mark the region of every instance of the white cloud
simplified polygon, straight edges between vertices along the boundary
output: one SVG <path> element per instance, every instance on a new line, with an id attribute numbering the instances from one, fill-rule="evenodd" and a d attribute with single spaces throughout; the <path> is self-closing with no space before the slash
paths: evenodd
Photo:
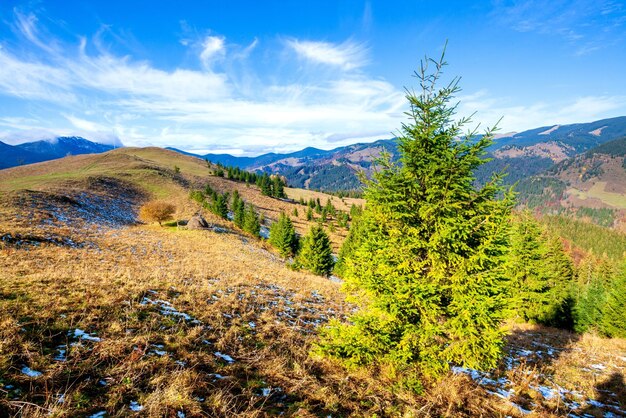
<path id="1" fill-rule="evenodd" d="M 224 44 L 225 38 L 216 36 L 207 36 L 204 40 L 202 44 L 202 51 L 200 55 L 201 62 L 206 69 L 210 68 L 213 61 L 217 59 L 225 54 L 225 48 Z"/>
<path id="2" fill-rule="evenodd" d="M 367 49 L 363 44 L 347 41 L 340 44 L 334 44 L 326 42 L 314 41 L 305 41 L 296 39 L 286 40 L 286 45 L 292 49 L 300 57 L 311 62 L 328 65 L 340 68 L 347 71 L 362 67 L 367 64 Z"/>
<path id="3" fill-rule="evenodd" d="M 518 132 L 538 127 L 587 122 L 616 116 L 623 112 L 626 107 L 626 96 L 593 96 L 575 97 L 565 100 L 543 101 L 527 104 L 512 103 L 510 99 L 494 97 L 483 90 L 476 94 L 460 97 L 460 104 L 457 112 L 459 116 L 466 116 L 475 112 L 474 121 L 480 122 L 483 127 L 492 126 L 501 119 L 499 126 L 502 132 L 514 131 Z"/>
<path id="4" fill-rule="evenodd" d="M 266 74 L 260 74 L 248 56 L 262 44 L 255 38 L 247 46 L 225 45 L 225 37 L 205 36 L 201 42 L 188 41 L 188 48 L 201 62 L 196 68 L 176 66 L 165 69 L 129 55 L 121 56 L 83 37 L 78 45 L 45 40 L 51 49 L 42 48 L 36 18 L 28 17 L 19 24 L 26 42 L 12 49 L 0 45 L 0 94 L 27 105 L 32 114 L 22 118 L 0 113 L 0 140 L 44 139 L 55 135 L 80 135 L 93 140 L 114 143 L 119 139 L 129 146 L 172 146 L 183 149 L 219 150 L 242 154 L 293 151 L 308 146 L 327 148 L 388 137 L 400 127 L 407 106 L 403 91 L 385 80 L 368 75 L 363 68 L 367 62 L 367 47 L 349 40 L 339 44 L 291 39 L 285 42 L 289 50 L 297 53 L 284 55 L 285 43 L 279 40 L 279 50 L 270 49 L 272 42 L 262 42 L 264 57 L 285 59 L 286 75 L 273 68 Z M 597 96 L 521 105 L 510 100 L 491 96 L 487 90 L 460 97 L 459 116 L 478 112 L 475 119 L 487 126 L 504 116 L 501 126 L 504 130 L 522 130 L 539 126 L 576 122 L 608 117 L 626 107 L 626 98 L 614 96 Z M 304 59 L 313 71 L 291 71 L 301 65 Z"/>

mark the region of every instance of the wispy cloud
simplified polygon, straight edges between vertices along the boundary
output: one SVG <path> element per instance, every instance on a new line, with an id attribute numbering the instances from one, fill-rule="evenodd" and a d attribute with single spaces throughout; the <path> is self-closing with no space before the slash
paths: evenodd
<path id="1" fill-rule="evenodd" d="M 202 44 L 202 51 L 200 55 L 200 58 L 204 67 L 208 69 L 211 67 L 212 62 L 225 54 L 224 37 L 214 36 L 207 36 L 204 40 Z"/>
<path id="2" fill-rule="evenodd" d="M 477 112 L 476 119 L 481 121 L 484 127 L 492 126 L 500 121 L 499 127 L 507 131 L 515 131 L 519 132 L 527 129 L 558 124 L 566 124 L 588 122 L 608 117 L 614 112 L 626 107 L 626 96 L 587 96 L 548 102 L 539 101 L 534 103 L 522 104 L 512 103 L 511 99 L 491 96 L 488 91 L 484 90 L 473 94 L 460 97 L 460 105 L 457 112 L 461 115 L 467 115 Z"/>
<path id="3" fill-rule="evenodd" d="M 402 117 L 404 101 L 402 92 L 386 81 L 372 78 L 359 71 L 367 62 L 367 47 L 352 41 L 335 44 L 292 39 L 277 46 L 296 53 L 291 63 L 295 69 L 299 60 L 313 68 L 321 64 L 344 71 L 328 72 L 319 77 L 313 75 L 304 79 L 296 74 L 280 82 L 262 82 L 247 60 L 261 42 L 256 38 L 243 46 L 228 44 L 225 37 L 213 34 L 185 42 L 190 52 L 197 52 L 198 68 L 180 66 L 172 69 L 160 69 L 148 61 L 136 59 L 129 55 L 117 55 L 100 40 L 102 29 L 91 38 L 77 35 L 78 44 L 67 44 L 53 38 L 41 38 L 49 31 L 39 28 L 37 16 L 15 12 L 14 24 L 23 39 L 18 48 L 10 49 L 0 44 L 0 95 L 37 102 L 42 120 L 53 115 L 56 121 L 66 121 L 56 130 L 61 134 L 78 133 L 107 142 L 117 136 L 129 145 L 153 145 L 189 148 L 219 149 L 226 142 L 229 148 L 252 152 L 262 144 L 270 149 L 286 151 L 308 144 L 325 147 L 342 136 L 346 143 L 380 132 L 381 137 L 387 137 Z M 37 130 L 36 121 L 31 121 L 34 126 L 20 125 L 21 132 Z M 7 137 L 18 128 L 7 126 L 0 136 Z M 282 52 L 276 49 L 263 52 L 280 57 Z M 238 74 L 247 74 L 243 83 Z M 220 71 L 216 67 L 229 69 Z"/>
<path id="4" fill-rule="evenodd" d="M 286 41 L 286 44 L 300 57 L 311 62 L 316 63 L 333 66 L 347 71 L 362 67 L 367 64 L 367 48 L 362 44 L 351 41 L 346 41 L 340 44 L 334 44 L 326 42 L 291 39 Z"/>
<path id="5" fill-rule="evenodd" d="M 581 56 L 624 41 L 626 28 L 626 7 L 621 1 L 605 0 L 519 0 L 507 1 L 499 0 L 494 3 L 492 17 L 502 26 L 506 26 L 520 32 L 531 32 L 560 37 L 571 45 L 574 55 Z"/>

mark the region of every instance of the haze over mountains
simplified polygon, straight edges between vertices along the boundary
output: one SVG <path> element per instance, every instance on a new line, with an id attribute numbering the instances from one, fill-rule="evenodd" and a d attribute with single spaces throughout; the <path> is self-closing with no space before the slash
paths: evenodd
<path id="1" fill-rule="evenodd" d="M 290 186 L 328 191 L 355 190 L 361 186 L 357 175 L 361 170 L 367 175 L 371 173 L 373 162 L 383 151 L 390 153 L 393 159 L 398 155 L 396 139 L 382 139 L 371 143 L 362 143 L 326 150 L 309 147 L 295 152 L 283 154 L 269 153 L 254 157 L 238 157 L 227 154 L 195 154 L 172 148 L 168 149 L 228 166 L 233 166 L 252 171 L 262 171 L 285 176 Z M 492 160 L 480 168 L 477 174 L 478 181 L 486 181 L 494 171 L 505 170 L 509 173 L 505 182 L 512 184 L 518 181 L 544 172 L 555 164 L 581 154 L 597 146 L 619 138 L 626 137 L 626 116 L 585 123 L 540 127 L 522 132 L 499 135 L 490 152 Z M 13 146 L 0 142 L 0 168 L 4 168 L 59 158 L 69 155 L 106 152 L 114 146 L 96 143 L 80 137 L 61 137 L 53 140 L 43 140 Z"/>

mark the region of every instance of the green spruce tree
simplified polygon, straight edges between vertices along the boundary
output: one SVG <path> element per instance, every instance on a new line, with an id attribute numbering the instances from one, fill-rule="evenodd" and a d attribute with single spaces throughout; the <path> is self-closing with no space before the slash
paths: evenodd
<path id="1" fill-rule="evenodd" d="M 271 225 L 270 232 L 269 243 L 277 249 L 282 257 L 291 257 L 295 255 L 298 249 L 298 241 L 292 221 L 285 213 L 281 213 L 279 220 Z"/>
<path id="2" fill-rule="evenodd" d="M 328 276 L 332 271 L 334 263 L 332 255 L 332 250 L 330 240 L 328 236 L 320 224 L 312 226 L 308 234 L 304 237 L 301 250 L 298 256 L 297 265 L 318 275 Z"/>
<path id="3" fill-rule="evenodd" d="M 243 229 L 245 216 L 245 203 L 240 197 L 239 193 L 235 190 L 234 194 L 233 192 L 232 206 L 231 206 L 233 214 L 233 221 L 237 227 Z"/>
<path id="4" fill-rule="evenodd" d="M 601 330 L 603 334 L 611 337 L 626 338 L 626 262 L 623 262 L 621 270 L 618 276 L 612 280 L 607 293 L 605 302 L 602 308 Z"/>
<path id="5" fill-rule="evenodd" d="M 333 322 L 324 330 L 317 352 L 340 358 L 350 365 L 379 361 L 391 363 L 396 367 L 419 365 L 424 374 L 438 375 L 448 369 L 450 362 L 473 368 L 494 367 L 501 354 L 504 332 L 500 326 L 506 304 L 503 262 L 506 253 L 510 211 L 513 203 L 512 193 L 505 193 L 503 199 L 496 198 L 502 191 L 499 175 L 480 188 L 475 185 L 473 171 L 485 162 L 486 148 L 492 144 L 493 133 L 491 129 L 478 138 L 473 131 L 463 136 L 462 129 L 470 120 L 452 121 L 456 107 L 450 104 L 458 90 L 457 78 L 444 88 L 436 88 L 445 62 L 426 60 L 417 74 L 422 90 L 418 95 L 407 89 L 407 98 L 410 104 L 409 119 L 398 136 L 400 164 L 393 163 L 387 154 L 379 162 L 379 169 L 366 184 L 365 197 L 367 202 L 361 220 L 364 233 L 349 256 L 345 258 L 344 279 L 352 301 L 361 307 L 348 324 Z"/>
<path id="6" fill-rule="evenodd" d="M 260 223 L 258 215 L 255 210 L 253 205 L 248 205 L 245 210 L 244 217 L 243 230 L 251 234 L 256 237 L 260 237 Z"/>
<path id="7" fill-rule="evenodd" d="M 212 209 L 214 213 L 224 219 L 227 219 L 228 213 L 228 194 L 217 194 L 213 202 Z"/>
<path id="8" fill-rule="evenodd" d="M 551 275 L 546 262 L 547 250 L 542 229 L 538 223 L 529 212 L 523 212 L 514 219 L 510 240 L 510 250 L 506 264 L 507 274 L 510 280 L 511 310 L 511 315 L 519 318 L 525 321 L 540 322 L 548 315 L 550 308 Z"/>

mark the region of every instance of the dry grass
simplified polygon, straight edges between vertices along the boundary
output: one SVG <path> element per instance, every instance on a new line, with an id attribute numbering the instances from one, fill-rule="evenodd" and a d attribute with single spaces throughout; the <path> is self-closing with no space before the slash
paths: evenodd
<path id="1" fill-rule="evenodd" d="M 126 201 L 132 206 L 156 195 L 142 187 L 144 181 L 155 181 L 152 187 L 168 193 L 166 199 L 177 206 L 179 219 L 186 219 L 199 208 L 187 199 L 188 186 L 208 182 L 218 191 L 239 190 L 244 199 L 255 204 L 269 218 L 276 218 L 282 209 L 289 213 L 295 204 L 261 196 L 256 188 L 214 177 L 203 178 L 181 162 L 180 179 L 164 170 L 159 152 L 135 150 L 128 161 L 141 157 L 162 170 L 150 169 L 138 183 L 94 166 L 87 176 L 33 184 L 36 191 L 15 190 L 7 185 L 0 199 L 0 351 L 0 415 L 72 417 L 106 412 L 108 416 L 201 416 L 275 416 L 522 416 L 521 408 L 532 409 L 534 416 L 562 416 L 574 411 L 559 401 L 546 399 L 540 395 L 540 386 L 555 385 L 607 404 L 611 393 L 624 397 L 623 371 L 626 366 L 626 342 L 586 335 L 581 338 L 563 331 L 514 324 L 505 359 L 496 374 L 505 378 L 514 394 L 506 400 L 488 393 L 498 386 L 452 372 L 440 382 L 416 381 L 393 369 L 373 368 L 349 371 L 333 361 L 311 357 L 309 351 L 316 338 L 316 330 L 331 318 L 344 318 L 351 308 L 345 304 L 339 285 L 323 278 L 291 270 L 265 243 L 236 232 L 232 224 L 205 213 L 208 221 L 228 232 L 190 231 L 177 227 L 101 225 L 80 211 L 100 209 L 71 200 L 84 192 L 106 205 Z M 574 412 L 598 415 L 606 411 L 583 402 Z M 537 344 L 553 347 L 553 355 L 538 355 L 547 348 Z M 309 225 L 302 219 L 296 223 L 302 232 Z M 141 412 L 130 411 L 135 402 L 143 408 Z M 27 376 L 25 367 L 42 374 Z M 125 172 L 117 161 L 115 174 Z M 1 171 L 0 179 L 16 175 Z M 522 350 L 533 352 L 520 360 Z M 333 235 L 338 244 L 341 234 Z"/>

